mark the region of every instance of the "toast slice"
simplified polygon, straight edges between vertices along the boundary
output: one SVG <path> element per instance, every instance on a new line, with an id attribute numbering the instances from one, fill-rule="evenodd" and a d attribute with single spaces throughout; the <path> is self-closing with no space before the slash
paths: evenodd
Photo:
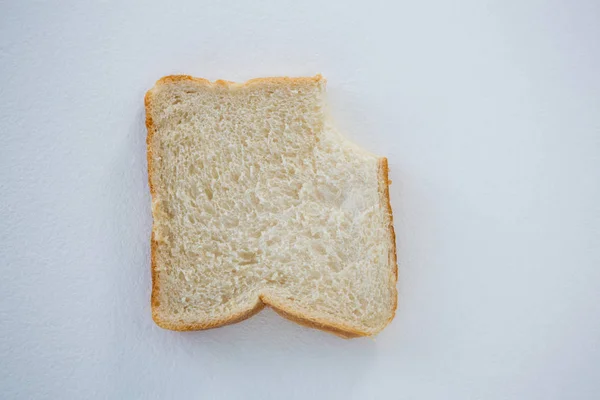
<path id="1" fill-rule="evenodd" d="M 238 322 L 251 316 L 267 305 L 283 316 L 304 325 L 325 330 L 346 338 L 372 335 L 381 331 L 394 317 L 397 301 L 397 268 L 392 213 L 389 200 L 387 159 L 375 156 L 343 139 L 328 121 L 325 108 L 325 80 L 319 75 L 308 78 L 272 78 L 254 79 L 242 84 L 219 80 L 215 82 L 183 75 L 163 77 L 146 95 L 147 154 L 153 218 L 151 245 L 152 291 L 151 303 L 153 319 L 161 327 L 174 330 L 201 330 Z"/>

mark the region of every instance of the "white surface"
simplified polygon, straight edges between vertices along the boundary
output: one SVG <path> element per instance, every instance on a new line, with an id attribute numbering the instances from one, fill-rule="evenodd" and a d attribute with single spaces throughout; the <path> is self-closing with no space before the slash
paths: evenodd
<path id="1" fill-rule="evenodd" d="M 399 2 L 251 1 L 245 4 L 188 2 L 169 5 L 110 2 L 1 2 L 0 7 L 0 269 L 0 396 L 4 399 L 158 398 L 355 399 L 597 399 L 600 392 L 600 38 L 600 4 L 596 1 L 512 1 Z M 161 75 L 176 73 L 233 80 L 272 75 L 311 75 L 319 71 L 328 79 L 331 105 L 340 129 L 362 146 L 389 158 L 393 182 L 391 193 L 399 244 L 400 303 L 396 319 L 377 339 L 342 340 L 328 334 L 299 327 L 267 310 L 244 323 L 206 332 L 176 333 L 158 329 L 149 318 L 149 238 L 151 222 L 146 170 L 143 95 Z"/>

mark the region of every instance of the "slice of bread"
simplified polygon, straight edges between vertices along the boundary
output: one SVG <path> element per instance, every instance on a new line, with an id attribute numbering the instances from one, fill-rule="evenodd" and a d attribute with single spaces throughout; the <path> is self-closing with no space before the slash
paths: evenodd
<path id="1" fill-rule="evenodd" d="M 152 316 L 159 326 L 174 330 L 197 330 L 217 327 L 246 319 L 267 305 L 286 318 L 345 337 L 373 335 L 382 330 L 394 317 L 397 302 L 395 241 L 389 197 L 387 160 L 375 156 L 344 140 L 327 121 L 325 107 L 325 80 L 319 75 L 311 78 L 272 78 L 256 79 L 240 84 L 220 80 L 213 82 L 188 76 L 168 76 L 159 80 L 146 96 L 148 169 L 154 222 L 151 241 L 152 285 Z"/>

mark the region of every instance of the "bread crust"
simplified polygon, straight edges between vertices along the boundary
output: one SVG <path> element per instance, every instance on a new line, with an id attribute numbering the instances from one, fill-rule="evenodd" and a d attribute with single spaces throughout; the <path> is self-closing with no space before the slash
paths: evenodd
<path id="1" fill-rule="evenodd" d="M 187 80 L 202 84 L 209 86 L 220 86 L 232 88 L 241 88 L 255 84 L 261 84 L 265 83 L 278 84 L 285 83 L 290 84 L 302 84 L 308 81 L 321 82 L 326 82 L 322 75 L 318 74 L 313 77 L 273 77 L 257 78 L 251 79 L 243 83 L 239 83 L 225 80 L 217 80 L 212 82 L 204 78 L 198 78 L 188 75 L 171 75 L 160 78 L 156 83 L 155 87 L 161 84 L 167 84 Z M 151 88 L 148 93 L 152 91 Z"/>
<path id="2" fill-rule="evenodd" d="M 380 197 L 382 205 L 385 209 L 385 215 L 387 216 L 391 245 L 389 256 L 389 262 L 392 264 L 393 276 L 389 278 L 393 285 L 393 290 L 394 302 L 392 315 L 387 322 L 386 325 L 390 323 L 394 317 L 397 309 L 398 295 L 396 286 L 398 278 L 397 251 L 396 246 L 396 237 L 393 222 L 393 217 L 389 188 L 392 182 L 389 179 L 389 170 L 387 158 L 383 157 L 379 161 L 379 172 L 378 170 L 380 193 Z"/>
<path id="3" fill-rule="evenodd" d="M 249 308 L 223 318 L 219 318 L 203 323 L 195 323 L 175 322 L 162 318 L 158 309 L 160 305 L 159 296 L 160 291 L 156 258 L 158 243 L 155 239 L 154 225 L 151 236 L 151 273 L 152 283 L 151 300 L 152 318 L 157 325 L 163 328 L 176 331 L 190 331 L 211 329 L 240 322 L 251 317 L 261 311 L 265 306 L 269 306 L 278 314 L 301 325 L 331 333 L 346 339 L 372 335 L 373 333 L 359 330 L 321 318 L 316 318 L 291 309 L 264 294 L 259 295 L 255 304 Z M 393 312 L 384 327 L 388 325 L 394 317 L 397 307 L 397 291 L 396 286 L 398 275 L 396 245 L 389 191 L 389 186 L 391 182 L 388 178 L 389 171 L 387 158 L 381 157 L 378 163 L 378 181 L 381 206 L 386 216 L 390 234 L 391 245 L 389 255 L 389 261 L 392 265 L 392 274 L 390 278 L 394 298 Z M 203 78 L 198 78 L 187 75 L 174 75 L 166 76 L 158 80 L 154 87 L 164 84 L 187 80 L 209 86 L 221 86 L 231 88 L 240 88 L 252 85 L 265 83 L 272 84 L 301 84 L 310 81 L 326 83 L 325 79 L 319 74 L 313 77 L 301 77 L 297 78 L 279 77 L 255 78 L 242 83 L 220 80 L 213 82 Z M 155 189 L 152 182 L 154 171 L 153 162 L 152 138 L 156 131 L 152 118 L 152 107 L 153 87 L 145 95 L 145 104 L 147 136 L 146 140 L 149 190 L 153 201 L 156 197 Z"/>

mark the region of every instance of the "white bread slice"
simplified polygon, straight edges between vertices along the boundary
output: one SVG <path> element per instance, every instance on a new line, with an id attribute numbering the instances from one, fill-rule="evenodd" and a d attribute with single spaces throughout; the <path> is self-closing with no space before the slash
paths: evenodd
<path id="1" fill-rule="evenodd" d="M 175 330 L 197 330 L 217 327 L 246 319 L 268 305 L 286 318 L 345 337 L 373 335 L 382 330 L 394 317 L 397 301 L 397 268 L 392 214 L 389 201 L 387 160 L 373 155 L 344 140 L 327 121 L 325 110 L 325 80 L 318 75 L 311 78 L 262 78 L 239 84 L 220 80 L 213 83 L 188 76 L 168 76 L 160 79 L 146 95 L 148 169 L 154 222 L 151 241 L 152 285 L 152 316 L 160 327 Z"/>

